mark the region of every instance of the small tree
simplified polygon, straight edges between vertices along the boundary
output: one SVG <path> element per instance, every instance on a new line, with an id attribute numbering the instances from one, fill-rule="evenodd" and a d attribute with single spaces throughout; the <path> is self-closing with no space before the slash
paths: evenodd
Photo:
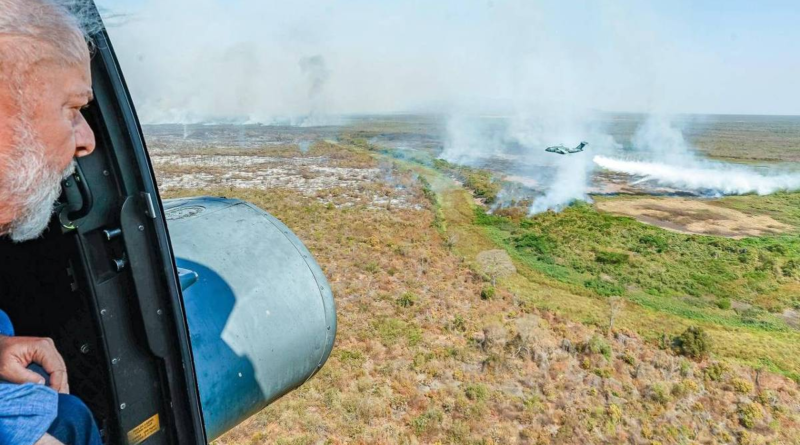
<path id="1" fill-rule="evenodd" d="M 503 250 L 496 249 L 480 252 L 476 258 L 482 272 L 488 276 L 491 282 L 492 287 L 496 287 L 496 279 L 516 273 L 516 269 L 512 261 L 507 252 Z"/>
<path id="2" fill-rule="evenodd" d="M 680 335 L 674 338 L 673 342 L 673 346 L 677 353 L 691 358 L 700 359 L 706 357 L 710 349 L 710 339 L 701 327 L 689 327 Z"/>
<path id="3" fill-rule="evenodd" d="M 760 365 L 755 368 L 754 369 L 754 381 L 757 394 L 761 392 L 760 378 L 762 373 L 764 369 L 764 365 Z"/>
<path id="4" fill-rule="evenodd" d="M 608 298 L 609 308 L 609 321 L 607 335 L 611 336 L 613 329 L 615 320 L 624 307 L 624 299 L 618 296 L 612 296 Z"/>

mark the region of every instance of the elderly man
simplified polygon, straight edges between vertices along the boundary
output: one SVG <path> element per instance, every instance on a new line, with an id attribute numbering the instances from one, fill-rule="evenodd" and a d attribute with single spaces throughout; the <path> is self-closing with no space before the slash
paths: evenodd
<path id="1" fill-rule="evenodd" d="M 78 19 L 56 0 L 0 0 L 0 234 L 19 242 L 36 238 L 45 230 L 60 192 L 60 182 L 74 170 L 74 158 L 91 154 L 95 146 L 94 134 L 80 112 L 92 99 L 89 50 Z M 0 445 L 57 444 L 101 444 L 100 437 L 90 412 L 77 398 L 68 395 L 69 390 L 66 365 L 50 339 L 15 337 L 10 320 L 0 311 Z"/>

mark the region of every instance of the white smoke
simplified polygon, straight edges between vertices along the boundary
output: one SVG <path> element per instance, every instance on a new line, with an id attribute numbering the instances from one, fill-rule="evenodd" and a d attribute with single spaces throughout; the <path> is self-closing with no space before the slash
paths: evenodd
<path id="1" fill-rule="evenodd" d="M 483 161 L 496 157 L 501 157 L 504 153 L 504 144 L 502 130 L 495 127 L 498 122 L 491 118 L 484 118 L 462 114 L 457 114 L 450 117 L 447 122 L 444 148 L 439 157 L 451 163 L 467 165 L 479 165 Z"/>
<path id="2" fill-rule="evenodd" d="M 559 161 L 556 175 L 544 195 L 535 199 L 529 210 L 530 215 L 536 214 L 551 210 L 558 212 L 575 201 L 592 202 L 587 193 L 588 185 L 593 166 L 587 153 L 579 153 L 568 158 L 564 156 Z"/>
<path id="3" fill-rule="evenodd" d="M 539 158 L 554 169 L 555 173 L 541 182 L 544 188 L 544 195 L 535 198 L 529 210 L 531 215 L 551 210 L 557 212 L 576 201 L 592 202 L 588 192 L 595 166 L 591 159 L 591 153 L 604 153 L 617 150 L 621 147 L 605 130 L 596 117 L 587 112 L 578 112 L 550 113 L 538 119 L 529 120 L 527 125 L 517 120 L 511 127 L 518 129 L 514 136 L 519 143 L 529 148 L 528 157 Z M 570 149 L 585 140 L 590 144 L 584 148 L 584 152 L 563 155 L 546 152 L 545 147 L 561 143 Z M 536 175 L 534 167 L 526 172 L 528 176 Z"/>
<path id="4" fill-rule="evenodd" d="M 634 176 L 634 184 L 650 183 L 656 185 L 707 196 L 736 195 L 754 193 L 761 195 L 771 194 L 780 191 L 792 191 L 800 189 L 800 177 L 797 173 L 785 171 L 778 172 L 722 162 L 710 161 L 699 156 L 693 146 L 686 141 L 681 131 L 672 124 L 668 117 L 661 115 L 652 115 L 638 128 L 632 139 L 634 159 L 597 155 L 593 160 L 595 164 L 607 170 Z"/>
<path id="5" fill-rule="evenodd" d="M 690 164 L 698 160 L 692 147 L 685 139 L 681 130 L 675 127 L 668 116 L 657 114 L 651 114 L 637 129 L 631 140 L 634 150 L 641 153 L 650 159 L 677 164 Z"/>
<path id="6" fill-rule="evenodd" d="M 445 147 L 440 157 L 451 162 L 479 167 L 486 167 L 499 162 L 506 165 L 501 169 L 511 174 L 515 181 L 535 185 L 534 189 L 538 192 L 529 210 L 530 215 L 550 210 L 559 211 L 576 201 L 591 202 L 588 191 L 595 165 L 592 161 L 591 153 L 604 153 L 616 151 L 621 147 L 604 129 L 597 119 L 589 113 L 566 106 L 560 106 L 555 100 L 547 110 L 531 105 L 511 118 L 453 116 L 448 121 Z M 583 140 L 590 141 L 585 151 L 567 155 L 545 152 L 546 147 L 561 144 L 571 148 L 576 146 Z M 498 197 L 497 208 L 519 199 L 519 192 L 515 190 L 504 190 Z"/>
<path id="7" fill-rule="evenodd" d="M 692 166 L 654 162 L 614 159 L 599 155 L 594 157 L 594 163 L 605 169 L 642 178 L 636 182 L 651 182 L 660 186 L 669 187 L 698 194 L 715 196 L 749 194 L 767 195 L 780 191 L 789 191 L 800 190 L 800 175 L 789 173 L 765 173 L 746 167 L 720 163 L 705 162 L 699 161 Z"/>

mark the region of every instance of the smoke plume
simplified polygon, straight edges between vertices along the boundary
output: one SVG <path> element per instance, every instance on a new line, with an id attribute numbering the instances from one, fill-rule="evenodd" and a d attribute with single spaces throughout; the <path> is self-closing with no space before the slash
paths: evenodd
<path id="1" fill-rule="evenodd" d="M 781 191 L 789 191 L 800 190 L 800 175 L 791 173 L 775 173 L 759 172 L 752 168 L 716 162 L 700 161 L 690 164 L 682 164 L 614 159 L 599 155 L 594 157 L 594 162 L 604 169 L 641 178 L 638 182 L 651 182 L 658 185 L 708 196 L 735 195 L 754 193 L 761 195 L 766 195 Z"/>
<path id="2" fill-rule="evenodd" d="M 609 153 L 622 148 L 605 130 L 603 122 L 591 113 L 569 107 L 560 107 L 555 102 L 545 109 L 531 104 L 512 118 L 485 117 L 456 115 L 450 118 L 447 127 L 447 137 L 441 157 L 448 161 L 472 166 L 498 169 L 509 174 L 516 181 L 528 184 L 537 193 L 529 210 L 530 215 L 550 210 L 559 211 L 575 201 L 591 202 L 588 192 L 595 166 L 590 153 Z M 562 155 L 545 151 L 546 147 L 561 144 L 570 148 L 577 146 L 583 140 L 590 141 L 584 152 Z M 503 190 L 498 198 L 497 207 L 519 199 L 519 193 L 515 190 Z"/>
<path id="3" fill-rule="evenodd" d="M 631 147 L 626 156 L 594 156 L 593 162 L 605 170 L 631 175 L 633 184 L 651 184 L 706 196 L 735 195 L 753 193 L 764 195 L 782 191 L 800 190 L 800 175 L 794 172 L 746 166 L 705 159 L 697 151 L 684 137 L 682 131 L 675 126 L 666 115 L 651 115 L 638 127 L 631 140 Z"/>
<path id="4" fill-rule="evenodd" d="M 428 3 L 315 0 L 278 1 L 274 0 L 147 0 L 127 1 L 97 0 L 140 116 L 144 123 L 246 122 L 297 123 L 310 114 L 412 113 L 416 112 L 498 114 L 506 116 L 530 116 L 555 107 L 557 113 L 583 110 L 751 113 L 798 113 L 800 89 L 793 87 L 799 62 L 787 37 L 777 31 L 794 27 L 791 16 L 770 15 L 771 23 L 752 16 L 741 24 L 726 11 L 714 11 L 714 25 L 686 39 L 686 25 L 704 8 L 670 7 L 649 2 L 592 0 L 579 4 L 549 0 L 533 2 L 524 0 L 445 2 Z M 770 58 L 749 47 L 733 47 L 729 37 L 747 30 L 765 32 L 758 48 L 771 48 Z M 317 91 L 314 101 L 309 101 L 309 90 Z"/>

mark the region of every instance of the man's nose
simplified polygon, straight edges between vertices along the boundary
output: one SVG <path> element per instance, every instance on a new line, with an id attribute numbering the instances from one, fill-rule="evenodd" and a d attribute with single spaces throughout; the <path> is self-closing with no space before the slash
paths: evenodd
<path id="1" fill-rule="evenodd" d="M 94 151 L 96 144 L 94 133 L 82 114 L 75 130 L 75 141 L 76 147 L 75 156 L 78 157 L 86 156 L 90 154 Z"/>

